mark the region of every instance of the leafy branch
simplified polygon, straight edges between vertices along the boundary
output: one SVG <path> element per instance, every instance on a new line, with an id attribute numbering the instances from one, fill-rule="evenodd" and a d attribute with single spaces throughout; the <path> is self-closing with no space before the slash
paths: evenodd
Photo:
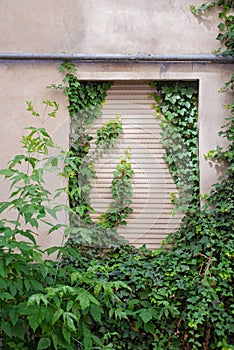
<path id="1" fill-rule="evenodd" d="M 134 172 L 129 161 L 131 155 L 128 150 L 125 150 L 125 157 L 122 156 L 120 159 L 120 163 L 116 166 L 116 170 L 114 172 L 114 177 L 112 181 L 111 191 L 114 202 L 111 203 L 105 214 L 101 214 L 99 217 L 99 225 L 107 228 L 111 228 L 115 227 L 119 225 L 127 225 L 126 219 L 134 210 L 130 207 L 132 203 L 132 185 L 131 180 L 134 174 Z"/>

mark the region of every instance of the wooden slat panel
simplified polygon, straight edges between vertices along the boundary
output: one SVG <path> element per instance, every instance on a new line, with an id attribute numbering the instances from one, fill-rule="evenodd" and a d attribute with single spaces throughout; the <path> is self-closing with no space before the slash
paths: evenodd
<path id="1" fill-rule="evenodd" d="M 166 164 L 163 159 L 164 150 L 161 143 L 161 136 L 160 121 L 153 116 L 154 112 L 152 108 L 153 99 L 149 98 L 152 91 L 149 85 L 143 82 L 115 82 L 109 91 L 106 100 L 102 113 L 102 117 L 96 121 L 89 131 L 94 138 L 92 143 L 91 152 L 94 146 L 95 137 L 96 130 L 102 126 L 106 122 L 114 118 L 117 114 L 121 116 L 123 124 L 123 133 L 119 139 L 115 149 L 98 161 L 96 165 L 97 177 L 93 182 L 93 189 L 91 195 L 91 204 L 97 212 L 91 217 L 96 221 L 99 215 L 105 211 L 112 200 L 110 188 L 114 170 L 119 161 L 120 156 L 124 154 L 124 149 L 130 147 L 132 156 L 131 161 L 134 170 L 133 185 L 133 193 L 132 204 L 133 212 L 127 221 L 127 226 L 119 227 L 118 232 L 126 238 L 132 244 L 138 247 L 144 244 L 150 249 L 154 249 L 159 247 L 162 240 L 164 240 L 169 233 L 175 231 L 181 222 L 181 215 L 177 214 L 173 217 L 171 214 L 173 207 L 170 201 L 170 193 L 177 191 Z"/>

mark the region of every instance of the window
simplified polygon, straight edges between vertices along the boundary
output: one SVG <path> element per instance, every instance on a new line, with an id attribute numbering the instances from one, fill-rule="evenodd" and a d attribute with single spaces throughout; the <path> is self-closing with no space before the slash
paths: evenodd
<path id="1" fill-rule="evenodd" d="M 137 247 L 146 244 L 147 248 L 153 249 L 159 247 L 160 243 L 167 235 L 178 227 L 181 220 L 181 215 L 177 214 L 173 216 L 171 214 L 173 207 L 170 200 L 170 192 L 176 192 L 176 187 L 170 174 L 167 165 L 163 159 L 164 149 L 161 142 L 161 135 L 160 120 L 154 117 L 154 111 L 152 108 L 153 99 L 148 97 L 152 93 L 152 89 L 148 83 L 141 81 L 116 81 L 108 92 L 101 119 L 96 121 L 91 132 L 94 136 L 95 130 L 100 127 L 107 121 L 114 118 L 117 114 L 121 116 L 123 125 L 123 132 L 118 141 L 117 146 L 96 163 L 97 178 L 93 183 L 93 189 L 91 195 L 91 205 L 96 210 L 96 214 L 93 214 L 92 219 L 96 220 L 99 215 L 105 211 L 108 205 L 112 201 L 110 189 L 113 173 L 121 155 L 124 155 L 124 149 L 130 147 L 132 169 L 134 169 L 132 206 L 133 212 L 129 217 L 127 221 L 127 226 L 122 226 L 117 231 L 126 238 L 129 242 Z"/>

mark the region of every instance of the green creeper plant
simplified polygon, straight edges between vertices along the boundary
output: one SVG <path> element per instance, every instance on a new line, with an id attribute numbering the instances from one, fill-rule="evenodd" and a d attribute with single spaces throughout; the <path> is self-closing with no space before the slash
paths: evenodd
<path id="1" fill-rule="evenodd" d="M 65 77 L 63 80 L 65 93 L 68 97 L 69 103 L 68 109 L 71 117 L 70 132 L 70 150 L 66 162 L 68 166 L 64 168 L 66 173 L 68 170 L 69 182 L 69 194 L 70 206 L 73 212 L 70 219 L 71 219 L 73 225 L 80 225 L 82 220 L 83 221 L 90 224 L 91 220 L 89 214 L 92 209 L 90 205 L 89 195 L 91 188 L 90 180 L 95 177 L 94 160 L 89 158 L 88 155 L 90 148 L 90 142 L 93 138 L 86 131 L 87 127 L 96 119 L 101 116 L 101 107 L 106 95 L 106 91 L 112 84 L 108 82 L 103 82 L 99 83 L 95 82 L 80 82 L 77 77 L 72 73 L 76 71 L 74 65 L 65 62 L 60 69 L 61 72 L 65 72 Z"/>
<path id="2" fill-rule="evenodd" d="M 233 0 L 218 0 L 216 1 L 208 2 L 203 4 L 197 7 L 192 5 L 191 4 L 190 8 L 193 14 L 201 16 L 203 12 L 216 6 L 219 10 L 219 18 L 223 21 L 218 24 L 219 33 L 216 39 L 220 41 L 221 47 L 214 53 L 222 52 L 223 55 L 233 55 L 234 47 L 234 38 L 233 34 L 234 30 L 234 17 L 231 12 L 234 8 Z"/>
<path id="3" fill-rule="evenodd" d="M 104 305 L 107 307 L 114 318 L 121 316 L 118 311 L 122 304 L 121 298 L 115 298 L 115 292 L 123 288 L 130 289 L 125 283 L 116 281 L 110 282 L 98 279 L 94 272 L 79 273 L 75 267 L 64 263 L 66 256 L 78 259 L 80 255 L 71 247 L 52 247 L 43 252 L 36 242 L 37 231 L 41 221 L 48 226 L 48 233 L 55 231 L 65 225 L 51 224 L 50 217 L 56 218 L 57 211 L 61 209 L 61 206 L 53 205 L 57 192 L 54 197 L 45 187 L 44 176 L 47 171 L 58 170 L 58 157 L 49 155 L 49 150 L 55 147 L 54 142 L 44 127 L 29 127 L 22 139 L 22 143 L 25 153 L 15 156 L 6 169 L 1 170 L 0 174 L 11 183 L 9 200 L 0 203 L 0 331 L 0 337 L 1 349 L 37 350 L 46 349 L 57 350 L 61 349 L 78 350 L 90 350 L 96 348 L 109 349 L 109 344 L 104 345 L 104 340 L 91 332 L 91 327 L 94 323 L 101 325 Z M 58 251 L 58 260 L 54 261 L 43 259 L 44 253 L 49 255 Z M 34 117 L 40 118 L 39 114 L 34 109 L 32 103 L 27 102 L 28 109 Z M 58 105 L 47 100 L 46 105 L 57 109 Z M 53 111 L 48 114 L 49 118 L 55 116 Z M 13 215 L 9 220 L 8 213 L 10 209 Z"/>
<path id="4" fill-rule="evenodd" d="M 221 21 L 218 25 L 219 32 L 216 38 L 220 43 L 221 46 L 216 50 L 214 50 L 214 53 L 220 53 L 225 56 L 229 55 L 233 57 L 234 47 L 234 16 L 233 14 L 234 4 L 233 0 L 217 0 L 215 1 L 207 2 L 197 7 L 193 5 L 189 6 L 191 10 L 194 15 L 202 16 L 203 13 L 210 9 L 214 7 L 218 8 L 219 12 L 218 15 Z M 232 74 L 231 78 L 225 85 L 224 89 L 228 86 L 233 88 L 234 82 L 234 74 Z"/>
<path id="5" fill-rule="evenodd" d="M 234 229 L 233 224 L 234 220 L 233 165 L 233 123 L 233 103 L 229 107 L 230 115 L 227 120 L 228 124 L 220 133 L 231 142 L 227 149 L 218 148 L 210 153 L 207 157 L 224 160 L 228 166 L 223 178 L 214 186 L 210 194 L 206 196 L 209 206 L 199 207 L 196 187 L 194 201 L 187 208 L 186 213 L 181 226 L 175 234 L 169 236 L 167 240 L 171 245 L 165 249 L 149 252 L 145 249 L 138 250 L 128 246 L 118 248 L 103 256 L 82 255 L 76 266 L 83 272 L 90 266 L 98 266 L 99 275 L 103 276 L 108 280 L 123 280 L 131 287 L 131 291 L 122 291 L 117 295 L 124 296 L 126 320 L 116 322 L 106 317 L 100 329 L 92 328 L 95 333 L 107 332 L 112 334 L 111 343 L 114 349 L 130 349 L 209 350 L 214 349 L 233 350 L 234 309 L 233 286 L 233 266 L 234 252 L 233 247 Z M 165 94 L 167 99 L 156 96 L 157 103 L 167 105 L 168 101 L 173 105 L 177 99 L 174 92 L 170 95 Z M 222 90 L 233 89 L 233 85 L 229 81 Z M 196 128 L 196 116 L 190 129 Z M 196 146 L 195 137 L 191 144 Z M 156 108 L 156 112 L 161 112 L 160 107 Z M 176 170 L 172 166 L 172 173 Z"/>
<path id="6" fill-rule="evenodd" d="M 132 169 L 131 164 L 129 160 L 131 156 L 128 150 L 125 150 L 125 157 L 121 156 L 120 163 L 116 166 L 116 170 L 114 172 L 114 176 L 111 187 L 112 195 L 114 202 L 110 203 L 109 207 L 105 214 L 101 214 L 99 217 L 99 225 L 106 227 L 111 228 L 115 227 L 119 225 L 125 225 L 127 224 L 126 220 L 129 214 L 133 212 L 133 209 L 130 207 L 132 203 L 132 186 L 131 179 L 134 173 Z"/>
<path id="7" fill-rule="evenodd" d="M 171 197 L 172 201 L 176 206 L 178 210 L 185 212 L 193 206 L 197 209 L 200 205 L 199 186 L 199 170 L 198 147 L 198 126 L 197 117 L 198 113 L 197 100 L 198 93 L 196 83 L 182 82 L 160 82 L 151 84 L 155 89 L 153 96 L 155 100 L 153 107 L 155 110 L 155 117 L 161 119 L 162 139 L 162 143 L 165 148 L 165 153 L 164 157 L 180 195 L 171 193 Z"/>
<path id="8" fill-rule="evenodd" d="M 101 116 L 102 105 L 104 104 L 107 91 L 113 83 L 109 82 L 87 82 L 79 81 L 75 74 L 76 70 L 73 64 L 65 62 L 59 70 L 66 74 L 62 84 L 55 88 L 62 88 L 68 97 L 69 103 L 68 107 L 71 119 L 70 144 L 70 149 L 65 161 L 64 175 L 69 178 L 68 195 L 71 209 L 70 222 L 74 229 L 69 229 L 70 238 L 77 244 L 82 238 L 85 244 L 91 244 L 92 240 L 99 234 L 102 238 L 99 242 L 103 241 L 104 246 L 111 241 L 110 237 L 112 236 L 112 242 L 116 242 L 117 231 L 113 230 L 111 235 L 109 230 L 104 230 L 104 228 L 113 228 L 120 224 L 126 223 L 126 217 L 133 211 L 126 205 L 130 202 L 129 179 L 129 174 L 131 170 L 123 172 L 122 181 L 122 186 L 121 203 L 115 205 L 115 210 L 112 204 L 112 213 L 108 212 L 105 217 L 105 223 L 100 221 L 96 225 L 92 220 L 90 214 L 94 211 L 90 204 L 90 192 L 92 188 L 91 181 L 96 177 L 95 162 L 106 153 L 115 146 L 118 138 L 122 132 L 122 124 L 121 117 L 118 115 L 96 131 L 96 139 L 94 143 L 93 138 L 88 132 L 88 130 L 94 121 Z M 106 232 L 106 243 L 104 240 L 104 235 L 99 232 Z M 129 180 L 124 182 L 123 176 Z M 124 160 L 120 159 L 123 167 Z M 126 170 L 130 163 L 126 164 Z M 101 224 L 102 230 L 98 229 Z M 127 187 L 124 191 L 123 185 Z M 123 199 L 125 193 L 127 198 Z M 95 244 L 98 240 L 94 240 Z M 107 222 L 107 217 L 110 222 Z M 122 239 L 120 241 L 122 245 Z"/>

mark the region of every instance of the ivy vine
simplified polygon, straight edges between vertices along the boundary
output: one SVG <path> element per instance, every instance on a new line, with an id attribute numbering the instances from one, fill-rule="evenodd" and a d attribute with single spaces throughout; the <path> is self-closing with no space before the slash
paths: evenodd
<path id="1" fill-rule="evenodd" d="M 93 222 L 90 215 L 94 210 L 90 205 L 90 193 L 92 188 L 91 181 L 96 177 L 95 162 L 106 153 L 115 146 L 118 138 L 123 131 L 121 118 L 118 114 L 115 119 L 110 120 L 96 131 L 96 138 L 91 148 L 92 137 L 87 130 L 94 121 L 101 116 L 102 110 L 102 106 L 105 102 L 105 98 L 108 90 L 111 86 L 113 82 L 101 81 L 103 82 L 80 81 L 75 74 L 76 70 L 75 66 L 69 62 L 64 62 L 60 68 L 60 72 L 65 73 L 65 77 L 62 85 L 52 87 L 63 89 L 65 94 L 68 96 L 69 104 L 68 109 L 71 117 L 70 138 L 70 149 L 65 160 L 64 175 L 69 178 L 68 194 L 71 211 L 70 220 L 71 226 L 76 229 L 70 229 L 70 236 L 76 243 L 81 242 L 77 236 L 81 237 L 85 242 L 91 244 L 92 238 L 97 245 L 96 233 L 99 232 L 99 237 L 105 238 L 100 232 L 99 225 L 105 232 L 107 237 L 104 239 L 102 244 L 110 243 L 110 230 L 104 229 L 113 229 L 125 223 L 128 216 L 133 210 L 127 206 L 131 204 L 131 186 L 130 182 L 133 172 L 131 165 L 127 160 L 127 152 L 125 157 L 120 157 L 120 164 L 117 165 L 116 172 L 121 173 L 121 180 L 119 183 L 115 172 L 115 178 L 112 183 L 112 193 L 114 201 L 103 215 L 99 219 L 98 223 Z M 112 230 L 112 235 L 117 236 L 116 230 Z M 112 237 L 112 243 L 116 241 L 116 237 Z M 121 238 L 118 239 L 122 242 Z"/>
<path id="2" fill-rule="evenodd" d="M 185 212 L 194 205 L 198 209 L 200 200 L 199 193 L 199 168 L 198 145 L 198 123 L 197 119 L 198 113 L 198 93 L 196 83 L 186 82 L 168 82 L 151 82 L 151 86 L 155 88 L 155 92 L 153 96 L 155 100 L 153 107 L 155 110 L 155 117 L 161 119 L 162 139 L 162 143 L 165 148 L 165 153 L 164 158 L 178 190 L 180 194 L 171 193 L 171 199 L 173 204 L 175 204 L 178 210 Z"/>
<path id="3" fill-rule="evenodd" d="M 112 196 L 114 200 L 109 206 L 105 214 L 101 214 L 99 217 L 99 224 L 104 227 L 112 228 L 121 225 L 125 225 L 127 224 L 126 220 L 129 214 L 133 213 L 133 209 L 131 208 L 132 200 L 132 185 L 131 180 L 134 172 L 129 161 L 131 156 L 128 150 L 125 150 L 125 158 L 123 155 L 120 159 L 120 163 L 116 166 L 116 170 L 114 172 L 114 177 L 112 181 Z"/>
<path id="4" fill-rule="evenodd" d="M 216 38 L 220 43 L 221 46 L 216 50 L 212 51 L 215 53 L 220 53 L 225 56 L 229 55 L 233 57 L 234 49 L 234 17 L 233 13 L 234 5 L 234 0 L 215 0 L 217 1 L 207 2 L 197 7 L 193 5 L 190 6 L 191 12 L 195 15 L 201 16 L 206 11 L 214 7 L 218 8 L 219 12 L 218 16 L 221 21 L 218 25 L 219 32 Z M 234 72 L 224 87 L 223 90 L 227 89 L 228 87 L 233 88 L 234 84 Z"/>
<path id="5" fill-rule="evenodd" d="M 234 16 L 230 12 L 231 9 L 234 9 L 234 4 L 233 0 L 218 0 L 216 1 L 208 2 L 203 4 L 197 7 L 192 5 L 191 4 L 190 8 L 193 14 L 197 15 L 201 15 L 205 11 L 214 7 L 218 7 L 220 11 L 219 12 L 219 18 L 223 21 L 218 24 L 219 33 L 216 39 L 220 41 L 221 47 L 214 51 L 215 53 L 222 52 L 223 55 L 233 55 L 234 47 Z"/>

